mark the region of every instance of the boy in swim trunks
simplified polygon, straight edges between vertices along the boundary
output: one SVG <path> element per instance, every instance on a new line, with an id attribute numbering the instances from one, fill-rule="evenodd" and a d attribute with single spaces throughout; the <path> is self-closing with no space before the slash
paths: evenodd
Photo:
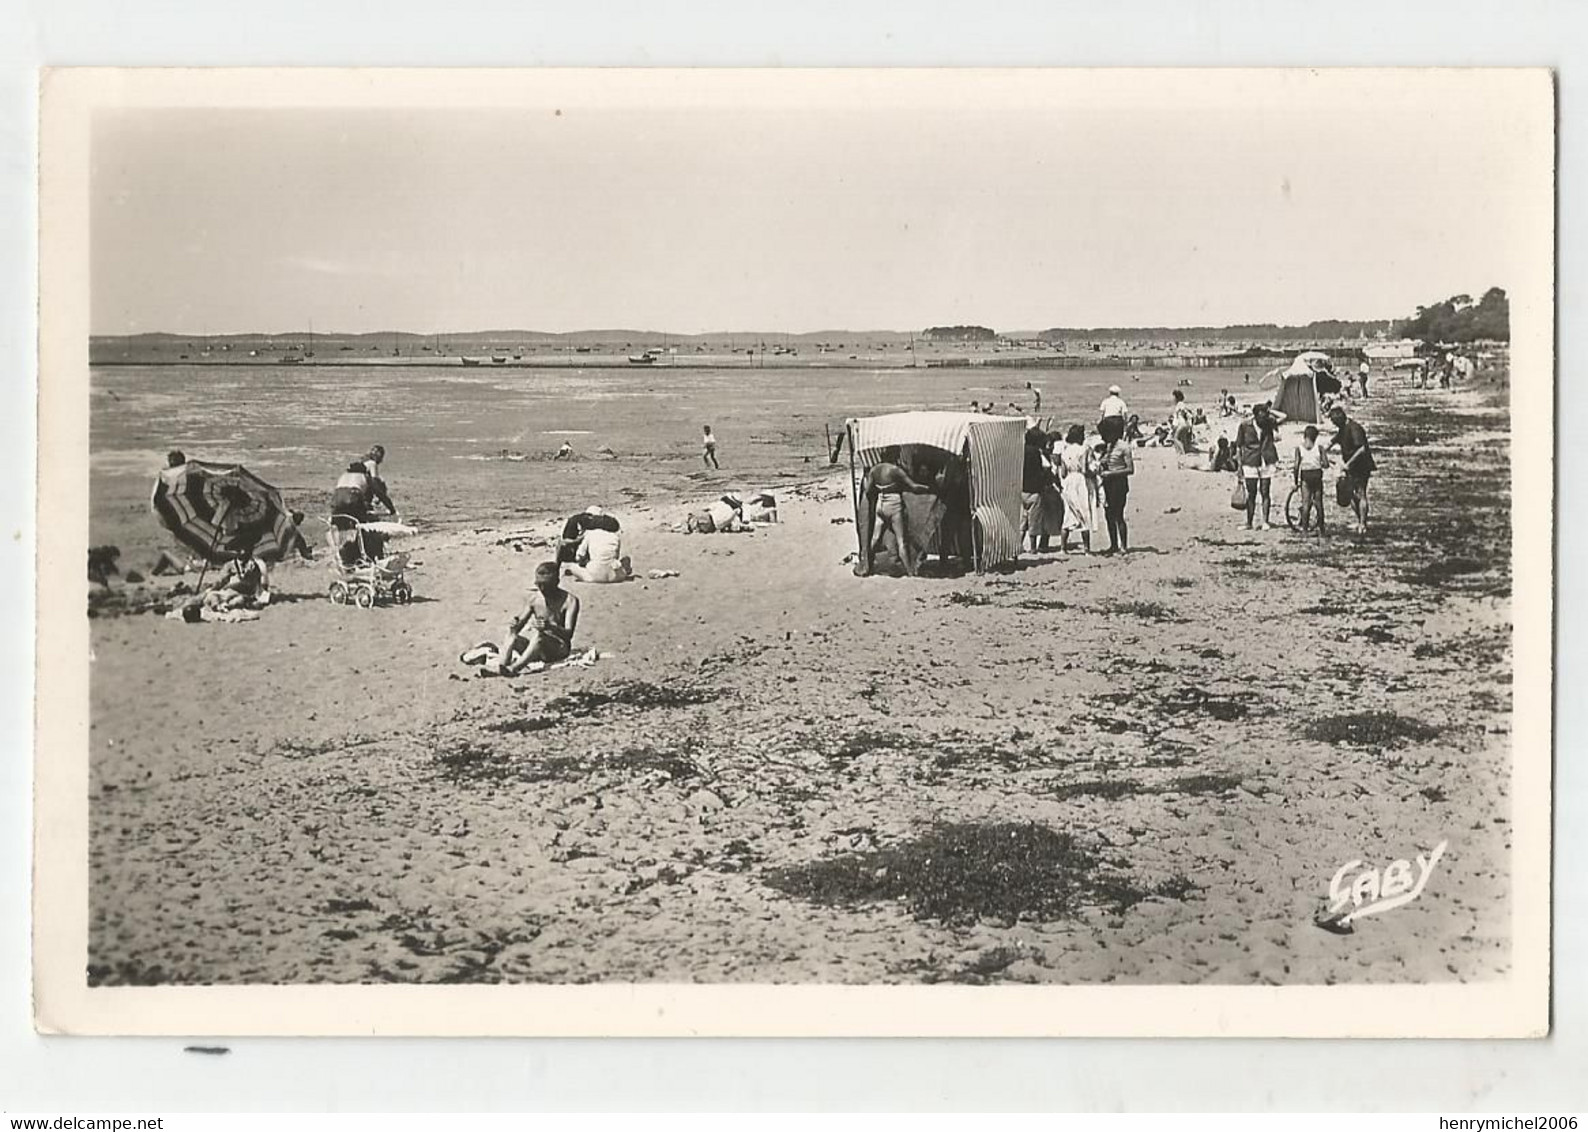
<path id="1" fill-rule="evenodd" d="M 536 661 L 542 665 L 565 660 L 571 653 L 571 646 L 579 615 L 579 598 L 560 587 L 558 563 L 542 562 L 535 569 L 535 584 L 522 611 L 510 622 L 496 666 L 487 665 L 480 671 L 493 675 L 515 675 Z"/>
<path id="2" fill-rule="evenodd" d="M 1324 473 L 1329 465 L 1326 449 L 1318 443 L 1319 431 L 1316 426 L 1308 425 L 1304 431 L 1302 443 L 1294 450 L 1293 471 L 1295 483 L 1301 490 L 1301 510 L 1300 527 L 1303 532 L 1309 531 L 1311 517 L 1315 510 L 1317 517 L 1317 532 L 1319 536 L 1325 535 L 1324 493 Z"/>

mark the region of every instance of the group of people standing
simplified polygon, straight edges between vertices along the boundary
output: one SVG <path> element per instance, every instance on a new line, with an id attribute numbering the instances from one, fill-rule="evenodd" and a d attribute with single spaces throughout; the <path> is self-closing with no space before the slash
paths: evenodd
<path id="1" fill-rule="evenodd" d="M 1322 442 L 1318 426 L 1308 424 L 1289 461 L 1292 480 L 1301 493 L 1300 530 L 1325 534 L 1324 472 L 1331 467 L 1329 451 L 1338 448 L 1342 464 L 1338 502 L 1352 506 L 1355 531 L 1365 533 L 1369 517 L 1368 484 L 1376 465 L 1364 427 L 1350 418 L 1344 406 L 1336 404 L 1327 414 L 1336 431 L 1327 442 Z M 1265 403 L 1257 403 L 1237 430 L 1232 452 L 1240 479 L 1236 492 L 1244 509 L 1247 529 L 1267 530 L 1271 528 L 1272 483 L 1280 474 L 1279 428 L 1286 416 Z"/>
<path id="2" fill-rule="evenodd" d="M 1060 536 L 1059 554 L 1068 554 L 1073 536 L 1079 535 L 1083 552 L 1091 553 L 1091 534 L 1098 529 L 1098 514 L 1101 510 L 1111 545 L 1105 553 L 1126 553 L 1129 548 L 1128 524 L 1125 516 L 1131 478 L 1135 471 L 1132 447 L 1126 436 L 1128 408 L 1116 384 L 1100 405 L 1095 439 L 1089 439 L 1084 424 L 1071 424 L 1060 439 L 1059 433 L 1045 433 L 1036 425 L 1027 430 L 1022 481 L 1022 544 L 1035 553 L 1050 552 L 1052 535 Z"/>

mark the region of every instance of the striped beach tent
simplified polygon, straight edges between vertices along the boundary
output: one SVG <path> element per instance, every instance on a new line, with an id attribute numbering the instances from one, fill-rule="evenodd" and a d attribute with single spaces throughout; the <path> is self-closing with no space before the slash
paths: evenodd
<path id="1" fill-rule="evenodd" d="M 1020 542 L 1021 490 L 1026 426 L 1025 418 L 943 411 L 912 411 L 848 421 L 851 450 L 859 460 L 862 473 L 880 460 L 888 449 L 932 448 L 956 457 L 968 457 L 971 509 L 975 531 L 976 568 L 979 573 L 1013 561 L 1018 557 Z"/>
<path id="2" fill-rule="evenodd" d="M 297 539 L 297 528 L 277 489 L 241 466 L 191 461 L 165 470 L 155 480 L 150 507 L 161 522 L 186 547 L 209 562 L 221 562 L 244 550 L 265 561 L 283 559 Z"/>

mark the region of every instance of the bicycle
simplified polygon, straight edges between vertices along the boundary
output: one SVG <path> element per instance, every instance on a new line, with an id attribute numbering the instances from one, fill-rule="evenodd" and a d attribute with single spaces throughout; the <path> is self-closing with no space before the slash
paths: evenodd
<path id="1" fill-rule="evenodd" d="M 1295 484 L 1287 495 L 1284 504 L 1284 513 L 1287 526 L 1293 531 L 1301 530 L 1299 523 L 1301 488 L 1301 484 Z"/>
<path id="2" fill-rule="evenodd" d="M 1300 484 L 1295 484 L 1287 495 L 1284 505 L 1284 512 L 1287 525 L 1292 531 L 1301 531 L 1300 522 L 1300 509 L 1302 490 Z M 1356 484 L 1351 481 L 1350 496 L 1342 501 L 1337 484 L 1335 506 L 1345 511 L 1348 520 L 1354 511 L 1354 504 L 1360 497 Z"/>

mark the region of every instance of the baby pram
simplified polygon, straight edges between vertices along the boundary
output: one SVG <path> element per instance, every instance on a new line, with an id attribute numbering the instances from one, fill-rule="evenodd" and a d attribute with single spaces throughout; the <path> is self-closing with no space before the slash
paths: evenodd
<path id="1" fill-rule="evenodd" d="M 330 529 L 327 536 L 333 577 L 328 588 L 330 600 L 336 604 L 354 604 L 367 610 L 383 600 L 404 606 L 412 600 L 413 592 L 405 577 L 409 556 L 403 553 L 389 554 L 386 548 L 388 540 L 414 533 L 415 529 L 396 522 L 362 522 L 352 515 L 334 514 L 327 519 Z"/>

